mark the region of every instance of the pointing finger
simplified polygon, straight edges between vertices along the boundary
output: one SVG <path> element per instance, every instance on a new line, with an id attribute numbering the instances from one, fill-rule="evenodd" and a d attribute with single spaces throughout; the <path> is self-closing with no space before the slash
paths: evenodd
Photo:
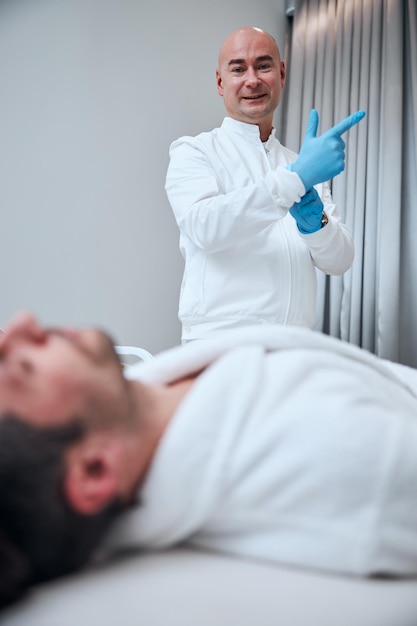
<path id="1" fill-rule="evenodd" d="M 351 115 L 347 117 L 339 123 L 327 131 L 325 134 L 329 133 L 333 135 L 341 135 L 347 131 L 352 127 L 362 120 L 365 115 L 365 111 L 360 110 Z"/>

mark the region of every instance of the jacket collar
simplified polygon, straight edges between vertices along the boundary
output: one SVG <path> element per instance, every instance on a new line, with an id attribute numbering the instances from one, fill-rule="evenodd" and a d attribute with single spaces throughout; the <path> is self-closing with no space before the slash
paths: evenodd
<path id="1" fill-rule="evenodd" d="M 222 124 L 222 128 L 229 132 L 234 132 L 254 141 L 260 141 L 260 133 L 259 128 L 257 124 L 252 124 L 236 120 L 230 117 L 225 117 Z M 275 137 L 276 129 L 273 127 L 270 135 L 268 139 L 265 143 L 266 149 L 270 149 L 276 138 Z"/>

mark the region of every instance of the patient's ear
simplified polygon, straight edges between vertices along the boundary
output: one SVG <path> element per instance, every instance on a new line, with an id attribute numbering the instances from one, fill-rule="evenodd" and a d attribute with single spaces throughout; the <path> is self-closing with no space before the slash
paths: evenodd
<path id="1" fill-rule="evenodd" d="M 120 457 L 120 450 L 116 440 L 112 441 L 112 437 L 107 434 L 99 433 L 90 433 L 82 442 L 78 443 L 67 452 L 66 459 L 66 475 L 64 481 L 64 492 L 68 502 L 77 512 L 87 515 L 97 513 L 105 508 L 107 504 L 116 497 L 118 490 L 118 465 Z"/>

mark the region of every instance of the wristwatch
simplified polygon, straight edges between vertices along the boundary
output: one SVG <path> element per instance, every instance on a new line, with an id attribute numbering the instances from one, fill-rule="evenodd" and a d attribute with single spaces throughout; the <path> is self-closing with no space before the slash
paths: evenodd
<path id="1" fill-rule="evenodd" d="M 327 223 L 328 225 L 329 220 L 327 215 L 323 210 L 321 220 L 321 228 L 323 228 Z"/>

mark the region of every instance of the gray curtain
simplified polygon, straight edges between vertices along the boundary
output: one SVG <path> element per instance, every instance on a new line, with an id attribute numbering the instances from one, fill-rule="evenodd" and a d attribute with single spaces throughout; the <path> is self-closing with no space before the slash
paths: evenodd
<path id="1" fill-rule="evenodd" d="M 364 347 L 386 358 L 417 366 L 417 177 L 416 154 L 417 118 L 417 21 L 416 0 L 296 0 L 289 12 L 289 27 L 286 52 L 288 77 L 283 103 L 283 141 L 297 151 L 301 143 L 310 109 L 316 107 L 320 116 L 319 133 L 324 131 L 354 111 L 364 109 L 367 113 L 366 119 L 344 136 L 347 146 L 346 171 L 332 181 L 333 197 L 353 235 L 355 244 L 355 260 L 352 268 L 341 277 L 325 277 L 319 273 L 318 329 Z"/>

